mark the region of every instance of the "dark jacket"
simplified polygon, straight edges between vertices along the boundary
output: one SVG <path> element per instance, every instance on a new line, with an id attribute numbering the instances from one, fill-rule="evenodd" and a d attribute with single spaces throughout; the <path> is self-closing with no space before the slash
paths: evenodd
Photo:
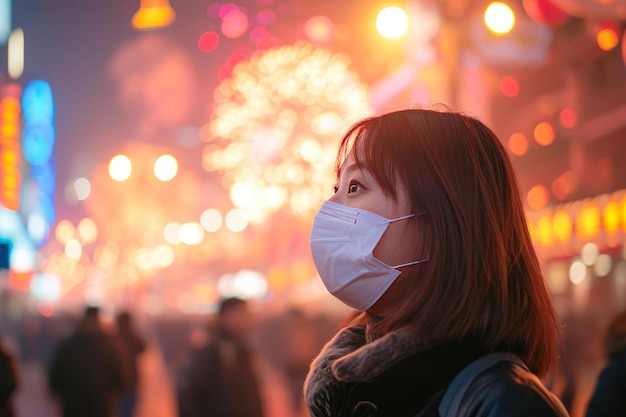
<path id="1" fill-rule="evenodd" d="M 180 417 L 263 417 L 262 402 L 257 378 L 253 364 L 252 354 L 247 345 L 223 330 L 218 330 L 211 333 L 207 344 L 191 351 L 188 362 L 181 373 L 178 383 L 178 405 Z"/>
<path id="2" fill-rule="evenodd" d="M 397 331 L 369 343 L 365 343 L 365 328 L 349 328 L 343 330 L 328 343 L 313 363 L 305 385 L 305 398 L 312 417 L 393 417 L 438 416 L 437 407 L 449 383 L 469 363 L 486 353 L 473 341 L 443 343 L 426 347 L 407 331 Z M 567 417 L 567 413 L 557 398 L 545 389 L 538 378 L 523 368 L 504 361 L 492 367 L 474 381 L 461 404 L 461 412 L 457 417 L 534 416 Z"/>
<path id="3" fill-rule="evenodd" d="M 17 387 L 17 376 L 14 359 L 6 352 L 5 352 L 0 345 L 0 417 L 14 417 L 14 412 L 11 399 Z"/>
<path id="4" fill-rule="evenodd" d="M 598 379 L 596 387 L 589 402 L 586 417 L 605 417 L 622 416 L 626 415 L 626 348 L 613 357 L 602 371 Z"/>
<path id="5" fill-rule="evenodd" d="M 64 417 L 110 417 L 114 412 L 116 398 L 122 388 L 123 380 L 123 372 L 119 354 L 112 337 L 101 329 L 97 324 L 89 323 L 83 323 L 76 332 L 60 343 L 53 356 L 49 372 L 49 384 L 51 391 L 60 401 Z"/>

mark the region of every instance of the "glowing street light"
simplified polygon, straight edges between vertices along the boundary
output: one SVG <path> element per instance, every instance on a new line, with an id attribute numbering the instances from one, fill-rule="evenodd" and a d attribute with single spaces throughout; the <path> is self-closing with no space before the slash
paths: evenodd
<path id="1" fill-rule="evenodd" d="M 171 155 L 166 154 L 161 156 L 155 161 L 154 168 L 154 173 L 157 179 L 161 181 L 165 182 L 169 181 L 175 177 L 178 171 L 178 163 L 176 159 Z"/>
<path id="2" fill-rule="evenodd" d="M 130 159 L 125 155 L 117 155 L 110 160 L 109 167 L 109 174 L 111 178 L 117 181 L 124 181 L 130 177 L 132 170 L 132 165 Z"/>
<path id="3" fill-rule="evenodd" d="M 488 29 L 494 33 L 501 35 L 509 33 L 515 25 L 515 15 L 511 7 L 504 3 L 495 1 L 491 3 L 487 8 L 484 15 L 484 20 Z"/>
<path id="4" fill-rule="evenodd" d="M 379 12 L 376 21 L 376 27 L 379 33 L 384 37 L 390 39 L 396 39 L 401 37 L 407 33 L 409 22 L 407 13 L 399 7 L 392 6 L 385 8 Z"/>

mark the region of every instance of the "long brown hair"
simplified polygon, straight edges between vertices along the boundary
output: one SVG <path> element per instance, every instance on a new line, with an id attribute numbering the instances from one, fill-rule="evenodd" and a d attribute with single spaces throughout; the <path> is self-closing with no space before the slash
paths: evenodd
<path id="1" fill-rule="evenodd" d="M 422 218 L 423 253 L 415 253 L 415 260 L 426 256 L 431 260 L 405 272 L 410 280 L 409 288 L 397 312 L 382 323 L 384 333 L 407 325 L 413 327 L 426 341 L 459 340 L 470 337 L 479 340 L 486 350 L 505 349 L 519 354 L 537 375 L 545 375 L 556 362 L 562 337 L 559 320 L 553 307 L 528 231 L 516 173 L 504 147 L 494 133 L 479 120 L 457 112 L 421 109 L 408 109 L 368 118 L 354 124 L 343 137 L 339 148 L 337 168 L 351 150 L 358 166 L 369 170 L 388 196 L 397 199 L 397 178 L 407 191 L 415 212 L 427 212 Z M 366 317 L 362 312 L 351 323 L 366 323 Z"/>

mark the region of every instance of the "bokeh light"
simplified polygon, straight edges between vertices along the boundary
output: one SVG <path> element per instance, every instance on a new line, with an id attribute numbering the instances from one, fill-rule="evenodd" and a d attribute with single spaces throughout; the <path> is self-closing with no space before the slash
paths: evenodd
<path id="1" fill-rule="evenodd" d="M 98 228 L 96 223 L 93 219 L 89 218 L 83 218 L 78 224 L 76 228 L 77 233 L 83 243 L 91 243 L 95 242 L 98 236 Z"/>
<path id="2" fill-rule="evenodd" d="M 561 242 L 567 242 L 571 239 L 572 235 L 573 227 L 573 220 L 569 212 L 563 209 L 558 209 L 554 214 L 552 222 L 553 226 L 553 232 L 555 237 Z"/>
<path id="3" fill-rule="evenodd" d="M 618 45 L 619 41 L 618 29 L 617 24 L 612 21 L 604 21 L 598 24 L 596 35 L 596 41 L 598 45 L 601 49 L 605 51 L 609 51 L 614 48 Z"/>
<path id="4" fill-rule="evenodd" d="M 521 133 L 517 132 L 510 136 L 508 143 L 508 146 L 511 152 L 512 153 L 517 156 L 522 156 L 527 152 L 528 148 L 528 141 L 525 136 Z"/>
<path id="5" fill-rule="evenodd" d="M 486 9 L 484 15 L 484 20 L 487 27 L 493 33 L 500 35 L 505 34 L 511 31 L 515 24 L 515 15 L 511 7 L 504 3 L 500 2 L 492 2 Z"/>
<path id="6" fill-rule="evenodd" d="M 178 163 L 175 157 L 169 154 L 165 154 L 158 157 L 155 162 L 154 167 L 154 174 L 157 179 L 164 182 L 172 180 L 176 175 L 178 171 Z"/>
<path id="7" fill-rule="evenodd" d="M 577 214 L 575 224 L 576 230 L 576 234 L 579 240 L 583 241 L 595 238 L 599 232 L 601 227 L 601 214 L 599 208 L 595 203 L 590 201 L 585 203 L 580 209 Z"/>
<path id="8" fill-rule="evenodd" d="M 583 245 L 581 252 L 581 260 L 585 265 L 589 266 L 593 266 L 597 261 L 600 254 L 599 248 L 597 244 L 593 242 L 588 242 Z"/>
<path id="9" fill-rule="evenodd" d="M 181 225 L 176 222 L 171 222 L 166 225 L 164 229 L 163 236 L 166 241 L 171 244 L 176 244 L 180 243 L 179 230 Z"/>
<path id="10" fill-rule="evenodd" d="M 132 165 L 130 159 L 125 155 L 115 155 L 111 160 L 109 164 L 109 174 L 111 178 L 117 181 L 122 181 L 126 180 L 130 177 L 132 170 Z"/>
<path id="11" fill-rule="evenodd" d="M 533 209 L 538 210 L 543 208 L 546 206 L 549 199 L 549 195 L 547 190 L 545 186 L 540 184 L 536 185 L 530 189 L 527 195 L 527 201 L 529 206 Z"/>
<path id="12" fill-rule="evenodd" d="M 219 35 L 215 32 L 211 31 L 207 31 L 200 36 L 198 40 L 198 47 L 201 51 L 206 52 L 210 52 L 217 48 L 219 44 Z"/>
<path id="13" fill-rule="evenodd" d="M 237 209 L 232 209 L 227 212 L 225 219 L 225 223 L 228 229 L 234 232 L 239 232 L 244 231 L 248 224 L 248 220 L 245 215 L 241 210 Z"/>
<path id="14" fill-rule="evenodd" d="M 534 135 L 535 141 L 539 144 L 543 146 L 547 146 L 554 142 L 555 136 L 555 131 L 553 126 L 551 123 L 544 121 L 537 124 L 534 130 Z"/>
<path id="15" fill-rule="evenodd" d="M 61 220 L 57 225 L 55 229 L 55 236 L 58 242 L 64 245 L 74 238 L 75 234 L 75 229 L 72 223 L 68 220 Z"/>
<path id="16" fill-rule="evenodd" d="M 603 224 L 605 232 L 609 235 L 613 235 L 618 232 L 620 223 L 619 202 L 615 199 L 611 199 L 605 206 L 603 212 Z"/>
<path id="17" fill-rule="evenodd" d="M 334 25 L 332 20 L 326 16 L 317 15 L 319 16 L 314 16 L 308 19 L 304 27 L 304 33 L 309 41 L 316 44 L 325 44 L 332 40 L 334 36 Z"/>
<path id="18" fill-rule="evenodd" d="M 222 227 L 223 219 L 221 214 L 218 210 L 213 208 L 210 208 L 203 211 L 200 218 L 200 222 L 202 226 L 206 231 L 211 232 L 215 232 L 217 231 Z"/>
<path id="19" fill-rule="evenodd" d="M 568 129 L 571 129 L 575 127 L 577 123 L 577 117 L 576 113 L 573 109 L 569 108 L 563 108 L 559 114 L 559 121 L 562 126 Z"/>
<path id="20" fill-rule="evenodd" d="M 259 272 L 251 270 L 242 270 L 234 274 L 226 274 L 221 277 L 218 282 L 218 291 L 222 297 L 238 297 L 243 299 L 262 298 L 268 290 L 267 282 L 264 276 Z"/>
<path id="21" fill-rule="evenodd" d="M 83 177 L 74 180 L 73 186 L 76 197 L 80 202 L 88 198 L 91 192 L 91 184 L 89 180 Z"/>
<path id="22" fill-rule="evenodd" d="M 65 245 L 65 254 L 67 258 L 73 261 L 77 261 L 81 259 L 82 253 L 82 247 L 79 241 L 75 239 L 70 239 Z"/>
<path id="23" fill-rule="evenodd" d="M 395 6 L 391 6 L 383 9 L 378 13 L 376 20 L 376 27 L 379 33 L 384 37 L 390 39 L 396 39 L 404 36 L 407 32 L 409 24 L 408 14 L 400 8 Z"/>
<path id="24" fill-rule="evenodd" d="M 587 266 L 580 260 L 575 260 L 571 265 L 569 269 L 569 278 L 572 283 L 576 285 L 580 284 L 584 281 L 587 276 L 587 271 L 588 273 Z"/>
<path id="25" fill-rule="evenodd" d="M 500 89 L 503 95 L 510 97 L 516 97 L 519 92 L 519 85 L 517 81 L 514 77 L 506 76 L 501 79 L 500 84 Z"/>
<path id="26" fill-rule="evenodd" d="M 221 29 L 223 35 L 228 38 L 235 39 L 241 37 L 247 31 L 249 22 L 247 14 L 239 8 L 234 8 L 223 15 Z"/>
<path id="27" fill-rule="evenodd" d="M 596 263 L 594 264 L 593 269 L 595 274 L 600 277 L 604 277 L 608 275 L 611 271 L 613 266 L 613 260 L 611 256 L 607 254 L 600 254 L 597 259 Z"/>
<path id="28" fill-rule="evenodd" d="M 199 222 L 189 222 L 181 224 L 178 231 L 178 235 L 180 242 L 189 245 L 196 245 L 202 242 L 204 235 L 204 230 Z"/>

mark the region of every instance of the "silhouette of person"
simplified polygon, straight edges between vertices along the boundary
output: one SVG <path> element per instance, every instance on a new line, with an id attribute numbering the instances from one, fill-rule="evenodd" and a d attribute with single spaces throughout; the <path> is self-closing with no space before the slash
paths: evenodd
<path id="1" fill-rule="evenodd" d="M 49 388 L 52 394 L 60 403 L 63 417 L 109 417 L 115 413 L 117 400 L 123 385 L 123 372 L 119 352 L 111 335 L 104 331 L 101 325 L 99 317 L 99 307 L 89 306 L 85 308 L 84 317 L 78 324 L 74 332 L 68 337 L 60 342 L 52 357 L 48 377 Z"/>
<path id="2" fill-rule="evenodd" d="M 134 327 L 131 314 L 127 311 L 121 311 L 116 318 L 116 326 L 117 328 L 116 337 L 122 357 L 122 362 L 125 373 L 125 381 L 119 402 L 119 413 L 120 417 L 132 417 L 137 403 L 139 382 L 138 361 L 139 356 L 145 351 L 146 347 L 144 339 L 139 335 Z"/>
<path id="3" fill-rule="evenodd" d="M 625 311 L 613 318 L 605 333 L 603 344 L 605 356 L 609 359 L 607 364 L 600 374 L 595 389 L 589 402 L 585 417 L 603 417 L 624 416 L 626 412 L 626 397 L 625 393 L 626 383 L 626 311 Z"/>
<path id="4" fill-rule="evenodd" d="M 252 325 L 252 317 L 247 301 L 237 298 L 227 298 L 222 301 L 219 309 L 216 326 L 209 329 L 208 340 L 202 347 L 192 349 L 187 366 L 183 368 L 178 389 L 179 417 L 198 417 L 202 416 L 223 417 L 263 417 L 262 401 L 256 374 L 253 365 L 253 356 L 246 339 Z"/>
<path id="5" fill-rule="evenodd" d="M 0 340 L 0 417 L 11 417 L 15 416 L 12 401 L 13 395 L 17 388 L 18 384 L 18 379 L 15 361 L 12 355 L 3 347 L 1 337 Z"/>

